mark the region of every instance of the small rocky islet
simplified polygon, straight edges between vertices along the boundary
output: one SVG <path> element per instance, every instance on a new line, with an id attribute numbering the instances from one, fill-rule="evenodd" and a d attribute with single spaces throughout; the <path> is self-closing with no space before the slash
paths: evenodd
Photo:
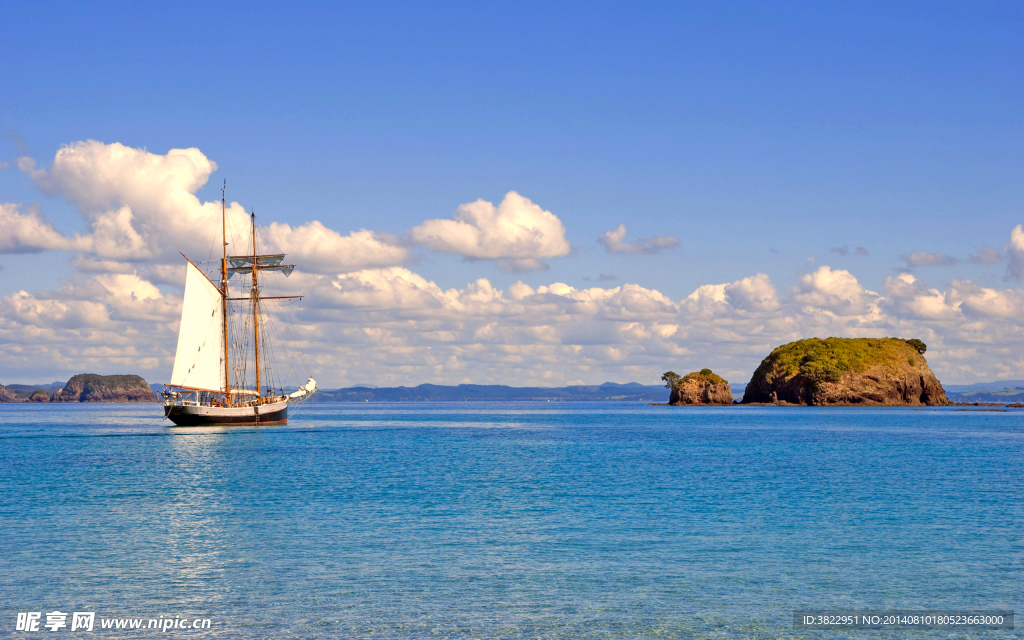
<path id="1" fill-rule="evenodd" d="M 669 405 L 724 405 L 733 403 L 732 391 L 729 383 L 710 369 L 707 368 L 681 376 L 671 371 L 665 373 L 662 377 L 671 392 L 669 401 Z"/>
<path id="2" fill-rule="evenodd" d="M 882 338 L 812 338 L 789 343 L 776 348 L 762 361 L 745 389 L 741 404 L 786 404 L 810 406 L 943 406 L 951 404 L 941 384 L 929 367 L 924 357 L 927 345 L 918 339 Z M 731 389 L 728 403 L 722 402 L 721 389 L 730 389 L 728 382 L 706 369 L 681 377 L 669 371 L 662 377 L 671 392 L 669 405 L 715 404 L 732 404 Z"/>

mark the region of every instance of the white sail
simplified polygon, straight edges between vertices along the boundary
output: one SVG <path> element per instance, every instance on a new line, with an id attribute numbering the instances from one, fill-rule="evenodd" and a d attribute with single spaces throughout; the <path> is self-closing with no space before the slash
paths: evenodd
<path id="1" fill-rule="evenodd" d="M 222 293 L 196 266 L 188 262 L 182 316 L 174 365 L 170 385 L 212 390 L 224 390 L 224 361 Z"/>

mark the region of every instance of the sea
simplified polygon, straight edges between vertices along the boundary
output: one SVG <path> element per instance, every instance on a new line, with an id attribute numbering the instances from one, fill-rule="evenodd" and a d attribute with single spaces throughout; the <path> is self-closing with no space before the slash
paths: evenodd
<path id="1" fill-rule="evenodd" d="M 162 418 L 160 404 L 0 404 L 0 637 L 342 638 L 1021 638 L 1023 621 L 1010 630 L 803 630 L 794 627 L 794 610 L 1024 610 L 1024 411 L 953 408 L 682 408 L 611 402 L 305 404 L 282 427 L 176 428 Z M 71 628 L 76 613 L 94 613 L 92 632 Z"/>

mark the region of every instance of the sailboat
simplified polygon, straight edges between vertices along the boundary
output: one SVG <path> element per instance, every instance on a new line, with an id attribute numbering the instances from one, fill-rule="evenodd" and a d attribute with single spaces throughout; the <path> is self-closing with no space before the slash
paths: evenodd
<path id="1" fill-rule="evenodd" d="M 171 380 L 163 393 L 165 417 L 180 426 L 285 424 L 289 405 L 306 400 L 318 388 L 312 376 L 295 391 L 285 394 L 271 362 L 263 300 L 299 299 L 303 296 L 264 296 L 260 294 L 262 272 L 276 272 L 288 277 L 296 265 L 284 264 L 285 254 L 258 254 L 255 214 L 250 214 L 252 254 L 229 256 L 224 192 L 222 190 L 222 254 L 219 286 L 186 255 L 186 279 L 180 329 Z M 243 276 L 242 294 L 246 293 L 244 285 L 248 281 L 248 295 L 231 296 L 228 280 L 237 275 Z M 251 385 L 247 380 L 250 363 L 254 374 Z M 229 302 L 243 303 L 229 308 Z M 236 311 L 233 323 L 229 311 Z"/>

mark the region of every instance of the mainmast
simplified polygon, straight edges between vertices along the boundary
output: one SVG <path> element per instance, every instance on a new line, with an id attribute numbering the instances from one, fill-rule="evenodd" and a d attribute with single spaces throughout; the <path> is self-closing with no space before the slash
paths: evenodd
<path id="1" fill-rule="evenodd" d="M 255 216 L 254 211 L 251 214 L 253 258 L 252 269 L 252 304 L 253 312 L 255 368 L 255 389 L 257 393 L 257 403 L 261 395 L 260 378 L 260 359 L 259 336 L 259 323 L 258 308 L 259 304 L 258 271 L 258 265 L 259 259 L 256 241 Z"/>
<path id="2" fill-rule="evenodd" d="M 231 406 L 230 372 L 229 357 L 228 324 L 227 304 L 228 292 L 227 257 L 226 222 L 225 201 L 226 179 L 222 188 L 222 243 L 223 247 L 221 288 L 222 300 L 222 321 L 224 353 L 224 378 L 225 406 Z"/>

